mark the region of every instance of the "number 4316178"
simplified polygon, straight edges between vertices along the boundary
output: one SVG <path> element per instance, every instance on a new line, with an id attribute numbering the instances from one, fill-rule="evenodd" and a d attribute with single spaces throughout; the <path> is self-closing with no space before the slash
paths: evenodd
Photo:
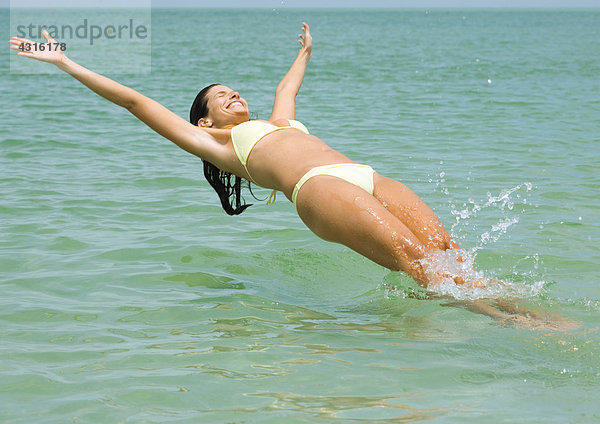
<path id="1" fill-rule="evenodd" d="M 66 50 L 66 43 L 48 43 L 44 44 L 38 43 L 21 43 L 19 46 L 19 50 L 24 51 L 22 52 L 29 51 L 55 51 L 59 50 L 64 51 Z"/>

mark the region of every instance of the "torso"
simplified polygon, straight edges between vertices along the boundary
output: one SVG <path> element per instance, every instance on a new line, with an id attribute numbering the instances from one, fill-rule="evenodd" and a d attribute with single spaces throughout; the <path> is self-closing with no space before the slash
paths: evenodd
<path id="1" fill-rule="evenodd" d="M 294 187 L 297 182 L 307 171 L 316 166 L 340 163 L 354 162 L 341 153 L 334 150 L 317 137 L 303 132 L 294 128 L 286 128 L 266 135 L 256 143 L 247 160 L 247 168 L 255 182 L 260 186 L 281 191 L 290 199 Z M 232 156 L 229 166 L 222 168 L 247 179 L 250 177 L 237 157 L 230 139 L 229 144 Z M 277 126 L 285 127 L 289 124 L 288 120 L 282 119 L 270 123 Z"/>

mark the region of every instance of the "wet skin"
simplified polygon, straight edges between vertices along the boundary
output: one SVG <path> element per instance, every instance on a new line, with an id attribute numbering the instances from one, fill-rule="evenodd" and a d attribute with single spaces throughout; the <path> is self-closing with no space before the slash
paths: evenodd
<path id="1" fill-rule="evenodd" d="M 343 244 L 390 270 L 406 272 L 422 285 L 426 285 L 430 282 L 418 261 L 431 249 L 445 250 L 459 247 L 452 240 L 437 216 L 418 196 L 402 183 L 375 173 L 374 178 L 374 191 L 372 195 L 360 188 L 342 179 L 325 175 L 314 176 L 303 185 L 297 196 L 297 211 L 303 222 L 317 235 L 326 240 Z M 256 144 L 248 158 L 247 167 L 255 182 L 264 187 L 282 191 L 290 201 L 295 184 L 307 171 L 317 166 L 341 163 L 355 163 L 343 154 L 331 148 L 319 138 L 292 128 L 277 131 L 267 135 Z M 209 115 L 206 120 L 199 122 L 200 127 L 226 130 L 248 119 L 247 102 L 236 92 L 225 86 L 217 86 L 209 91 Z M 230 137 L 223 139 L 230 150 L 231 158 L 225 162 L 226 170 L 246 178 L 250 177 L 237 158 Z M 288 126 L 290 121 L 282 119 L 270 123 L 279 126 Z"/>

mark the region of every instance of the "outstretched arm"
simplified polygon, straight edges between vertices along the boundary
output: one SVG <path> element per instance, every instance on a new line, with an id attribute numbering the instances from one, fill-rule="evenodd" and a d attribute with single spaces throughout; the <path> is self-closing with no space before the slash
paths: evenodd
<path id="1" fill-rule="evenodd" d="M 34 48 L 30 51 L 20 51 L 18 55 L 54 64 L 60 69 L 72 76 L 96 93 L 110 101 L 126 109 L 159 134 L 165 137 L 183 149 L 197 156 L 215 163 L 219 163 L 226 152 L 226 148 L 211 136 L 172 112 L 157 102 L 132 89 L 91 71 L 69 59 L 62 51 L 49 49 L 47 45 L 44 49 Z M 21 43 L 40 44 L 20 37 L 12 37 L 9 41 L 10 49 L 19 50 Z M 57 42 L 49 36 L 46 30 L 43 35 L 50 45 Z"/>
<path id="2" fill-rule="evenodd" d="M 312 51 L 312 39 L 309 26 L 304 21 L 303 26 L 303 34 L 299 35 L 299 42 L 302 46 L 297 57 L 289 70 L 277 87 L 272 114 L 269 120 L 272 121 L 279 119 L 295 119 L 295 98 L 299 90 L 303 80 L 307 64 L 310 59 Z"/>

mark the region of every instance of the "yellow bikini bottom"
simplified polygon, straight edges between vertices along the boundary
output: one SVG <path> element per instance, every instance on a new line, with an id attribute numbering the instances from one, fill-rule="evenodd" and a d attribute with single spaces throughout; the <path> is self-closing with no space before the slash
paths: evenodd
<path id="1" fill-rule="evenodd" d="M 370 194 L 373 194 L 374 187 L 373 178 L 374 171 L 372 167 L 363 164 L 349 163 L 342 163 L 340 164 L 326 165 L 313 168 L 303 175 L 300 180 L 296 184 L 292 194 L 292 202 L 295 206 L 298 192 L 304 183 L 312 177 L 320 175 L 328 175 L 340 178 L 357 186 L 362 188 Z"/>

